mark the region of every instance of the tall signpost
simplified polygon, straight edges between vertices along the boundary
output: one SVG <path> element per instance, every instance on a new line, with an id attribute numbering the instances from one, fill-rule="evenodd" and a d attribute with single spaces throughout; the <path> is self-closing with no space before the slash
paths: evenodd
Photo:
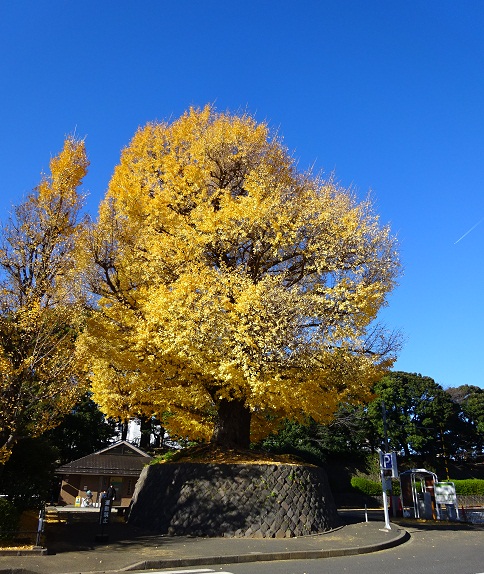
<path id="1" fill-rule="evenodd" d="M 385 528 L 389 530 L 391 529 L 389 518 L 388 497 L 388 493 L 392 494 L 392 485 L 391 478 L 398 478 L 398 474 L 396 457 L 396 453 L 379 451 L 380 461 L 380 468 L 382 485 L 385 522 Z M 385 402 L 382 400 L 382 415 L 384 435 L 384 449 L 390 449 L 390 444 L 388 434 Z"/>
<path id="2" fill-rule="evenodd" d="M 104 498 L 101 502 L 101 506 L 99 516 L 100 533 L 96 535 L 95 540 L 102 542 L 107 542 L 108 538 L 108 534 L 104 531 L 109 527 L 111 509 L 112 505 L 112 499 Z"/>
<path id="3" fill-rule="evenodd" d="M 385 528 L 391 531 L 391 527 L 389 518 L 388 497 L 387 492 L 391 490 L 391 478 L 398 478 L 398 474 L 396 456 L 396 452 L 386 453 L 379 450 L 381 479 L 382 483 L 383 502 L 385 521 Z"/>

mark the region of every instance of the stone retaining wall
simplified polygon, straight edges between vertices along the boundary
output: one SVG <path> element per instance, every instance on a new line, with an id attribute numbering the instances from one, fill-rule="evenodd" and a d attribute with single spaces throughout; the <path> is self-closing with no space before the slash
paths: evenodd
<path id="1" fill-rule="evenodd" d="M 168 535 L 218 536 L 268 538 L 275 537 L 280 538 L 305 535 L 330 530 L 340 523 L 324 470 L 318 467 L 281 464 L 232 464 L 166 463 L 145 467 L 137 483 L 128 520 L 130 524 Z"/>

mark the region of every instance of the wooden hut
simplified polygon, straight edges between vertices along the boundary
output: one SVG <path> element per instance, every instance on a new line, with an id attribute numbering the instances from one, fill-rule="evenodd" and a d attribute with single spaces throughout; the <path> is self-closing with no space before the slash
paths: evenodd
<path id="1" fill-rule="evenodd" d="M 88 489 L 94 494 L 92 499 L 95 505 L 99 504 L 102 492 L 107 490 L 112 483 L 116 490 L 116 498 L 113 506 L 127 507 L 131 500 L 135 485 L 144 466 L 150 463 L 151 457 L 139 448 L 125 441 L 120 441 L 106 448 L 63 465 L 56 470 L 56 474 L 62 476 L 62 482 L 58 503 L 64 505 L 81 505 Z"/>

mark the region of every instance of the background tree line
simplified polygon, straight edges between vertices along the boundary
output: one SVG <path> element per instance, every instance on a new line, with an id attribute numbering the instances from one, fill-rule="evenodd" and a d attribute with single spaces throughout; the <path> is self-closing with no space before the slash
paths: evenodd
<path id="1" fill-rule="evenodd" d="M 366 404 L 358 405 L 341 404 L 331 422 L 323 426 L 308 419 L 306 426 L 287 421 L 281 430 L 263 441 L 261 446 L 277 452 L 290 451 L 313 460 L 324 462 L 339 457 L 348 458 L 364 456 L 368 453 L 374 453 L 379 449 L 396 452 L 410 464 L 418 462 L 433 466 L 444 465 L 446 460 L 455 463 L 481 462 L 484 454 L 484 389 L 474 385 L 467 385 L 445 389 L 431 378 L 413 373 L 391 372 L 373 386 L 374 398 Z M 383 408 L 386 416 L 386 434 L 384 427 Z"/>

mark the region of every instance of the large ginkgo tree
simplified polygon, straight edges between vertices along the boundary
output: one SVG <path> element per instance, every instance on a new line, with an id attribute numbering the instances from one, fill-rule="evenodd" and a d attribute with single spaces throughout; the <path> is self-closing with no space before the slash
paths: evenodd
<path id="1" fill-rule="evenodd" d="M 356 402 L 368 397 L 369 389 L 393 363 L 399 341 L 374 321 L 400 273 L 396 243 L 388 227 L 380 224 L 369 200 L 358 202 L 353 193 L 328 180 L 298 170 L 293 158 L 265 123 L 257 123 L 251 116 L 217 112 L 212 108 L 192 109 L 171 123 L 151 123 L 139 129 L 122 155 L 99 211 L 99 216 L 86 235 L 84 247 L 85 273 L 98 300 L 82 342 L 95 400 L 110 417 L 156 416 L 173 435 L 208 439 L 226 446 L 248 447 L 251 439 L 259 438 L 284 419 L 302 420 L 309 416 L 318 421 L 328 420 L 340 401 Z"/>

